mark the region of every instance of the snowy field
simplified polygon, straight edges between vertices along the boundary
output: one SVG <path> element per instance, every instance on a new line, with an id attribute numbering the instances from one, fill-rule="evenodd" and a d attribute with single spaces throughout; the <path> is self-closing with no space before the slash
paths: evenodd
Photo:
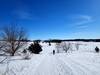
<path id="1" fill-rule="evenodd" d="M 42 46 L 43 51 L 39 54 L 30 54 L 30 59 L 28 60 L 23 59 L 23 56 L 18 56 L 10 57 L 10 56 L 8 57 L 7 58 L 4 62 L 0 63 L 0 75 L 100 75 L 100 53 L 96 53 L 95 51 L 95 47 L 98 46 L 100 49 L 100 43 L 88 42 L 70 42 L 71 46 L 71 47 L 67 53 L 66 53 L 62 51 L 61 52 L 61 48 L 60 48 L 60 52 L 55 54 L 54 56 L 52 53 L 52 52 L 54 49 L 57 53 L 57 48 L 56 44 L 52 43 L 50 47 L 48 44 L 49 43 L 40 43 Z M 0 60 L 2 60 L 7 57 L 5 56 L 4 58 L 4 56 L 0 56 Z M 76 48 L 76 44 L 78 44 L 78 48 Z M 26 46 L 24 47 L 28 47 L 30 43 Z"/>

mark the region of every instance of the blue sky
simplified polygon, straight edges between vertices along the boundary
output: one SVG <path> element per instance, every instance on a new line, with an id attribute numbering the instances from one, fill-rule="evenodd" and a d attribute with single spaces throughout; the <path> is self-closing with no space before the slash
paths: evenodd
<path id="1" fill-rule="evenodd" d="M 85 38 L 100 38 L 100 4 L 100 0 L 0 0 L 0 27 L 2 27 L 5 25 L 13 24 L 17 24 L 20 26 L 24 27 L 28 32 L 28 34 L 30 39 L 63 39 L 69 39 L 76 38 L 74 39 Z"/>

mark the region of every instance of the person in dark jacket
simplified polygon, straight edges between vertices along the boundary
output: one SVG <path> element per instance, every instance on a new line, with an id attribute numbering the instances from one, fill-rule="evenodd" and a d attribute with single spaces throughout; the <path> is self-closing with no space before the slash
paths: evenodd
<path id="1" fill-rule="evenodd" d="M 55 50 L 53 50 L 53 56 L 55 54 Z"/>

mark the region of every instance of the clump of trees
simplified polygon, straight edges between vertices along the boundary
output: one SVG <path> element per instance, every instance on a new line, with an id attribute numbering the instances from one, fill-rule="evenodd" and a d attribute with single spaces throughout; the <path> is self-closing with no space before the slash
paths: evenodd
<path id="1" fill-rule="evenodd" d="M 8 53 L 12 56 L 14 56 L 14 55 L 18 50 L 20 48 L 27 43 L 25 41 L 21 41 L 27 38 L 26 35 L 26 33 L 24 29 L 14 25 L 9 25 L 4 27 L 3 28 L 1 32 L 1 37 L 0 35 L 2 42 L 1 40 L 0 47 L 0 51 L 1 49 L 4 53 Z"/>
<path id="2" fill-rule="evenodd" d="M 28 49 L 31 53 L 39 54 L 42 50 L 42 46 L 37 42 L 35 42 L 31 44 Z"/>

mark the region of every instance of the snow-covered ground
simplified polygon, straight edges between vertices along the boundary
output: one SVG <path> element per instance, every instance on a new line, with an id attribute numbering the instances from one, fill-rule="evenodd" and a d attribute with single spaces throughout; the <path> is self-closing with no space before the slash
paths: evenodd
<path id="1" fill-rule="evenodd" d="M 90 43 L 84 42 L 78 42 L 79 46 L 79 48 L 77 51 L 75 45 L 77 42 L 69 42 L 72 44 L 72 48 L 71 52 L 67 53 L 61 52 L 63 53 L 56 53 L 54 56 L 52 53 L 53 50 L 56 50 L 56 44 L 51 44 L 51 46 L 50 46 L 46 43 L 40 43 L 42 46 L 43 52 L 42 50 L 41 54 L 31 54 L 30 57 L 32 59 L 26 60 L 24 60 L 22 56 L 20 56 L 8 57 L 7 61 L 3 62 L 5 63 L 0 63 L 0 75 L 100 75 L 100 53 L 96 53 L 94 49 L 95 49 L 96 46 L 100 47 L 100 43 L 88 42 Z M 5 58 L 7 57 L 2 56 L 1 58 L 0 56 L 0 60 L 4 59 Z M 8 61 L 9 59 L 9 63 Z"/>

